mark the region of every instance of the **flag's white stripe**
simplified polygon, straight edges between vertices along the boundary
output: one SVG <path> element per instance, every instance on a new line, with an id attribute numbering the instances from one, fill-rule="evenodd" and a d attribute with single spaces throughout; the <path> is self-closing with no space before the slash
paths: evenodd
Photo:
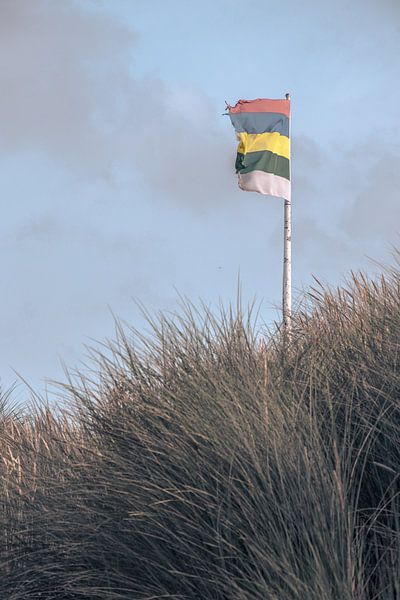
<path id="1" fill-rule="evenodd" d="M 242 174 L 238 173 L 239 186 L 242 190 L 258 192 L 262 194 L 275 196 L 290 200 L 291 185 L 290 181 L 280 176 L 264 172 L 264 171 L 255 170 L 248 173 Z"/>

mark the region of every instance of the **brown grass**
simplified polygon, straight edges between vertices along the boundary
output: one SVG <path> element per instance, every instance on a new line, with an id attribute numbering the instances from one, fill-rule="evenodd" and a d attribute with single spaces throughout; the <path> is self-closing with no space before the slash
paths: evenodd
<path id="1" fill-rule="evenodd" d="M 376 282 L 355 275 L 347 287 L 336 291 L 311 289 L 306 307 L 295 315 L 293 340 L 289 352 L 278 333 L 262 336 L 252 316 L 239 305 L 216 316 L 187 304 L 182 316 L 153 323 L 153 336 L 146 339 L 118 326 L 117 339 L 107 354 L 98 354 L 91 375 L 72 377 L 63 390 L 63 410 L 38 409 L 21 415 L 3 405 L 0 418 L 1 452 L 1 561 L 0 598 L 15 600 L 148 599 L 152 598 L 266 600 L 392 600 L 400 598 L 399 438 L 400 372 L 398 365 L 400 324 L 400 277 L 394 269 Z"/>

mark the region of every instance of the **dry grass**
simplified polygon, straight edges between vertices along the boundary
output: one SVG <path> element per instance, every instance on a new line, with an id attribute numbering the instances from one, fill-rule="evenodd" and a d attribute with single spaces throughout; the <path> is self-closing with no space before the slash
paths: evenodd
<path id="1" fill-rule="evenodd" d="M 345 290 L 311 290 L 308 308 L 297 313 L 290 353 L 277 332 L 266 340 L 257 334 L 254 319 L 239 306 L 216 317 L 187 305 L 182 317 L 153 323 L 153 336 L 144 340 L 119 327 L 117 340 L 106 355 L 97 355 L 92 374 L 73 378 L 63 392 L 69 413 L 40 408 L 29 415 L 13 414 L 4 402 L 0 424 L 2 446 L 0 499 L 2 520 L 0 597 L 6 600 L 151 599 L 155 598 L 265 600 L 395 600 L 400 598 L 399 434 L 400 370 L 398 366 L 400 323 L 400 276 L 394 270 L 376 283 L 355 276 Z"/>

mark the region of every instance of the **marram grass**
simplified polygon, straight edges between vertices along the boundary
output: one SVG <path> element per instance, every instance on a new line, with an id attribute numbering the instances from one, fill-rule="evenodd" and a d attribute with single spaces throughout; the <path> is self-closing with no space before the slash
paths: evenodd
<path id="1" fill-rule="evenodd" d="M 399 430 L 400 422 L 400 275 L 393 270 L 376 282 L 355 275 L 347 287 L 336 291 L 311 290 L 306 307 L 295 315 L 292 341 L 289 350 L 278 332 L 264 337 L 251 316 L 239 306 L 215 316 L 205 309 L 198 311 L 188 305 L 182 316 L 153 322 L 153 335 L 145 339 L 119 326 L 116 341 L 105 355 L 97 354 L 92 373 L 73 377 L 63 389 L 63 411 L 40 408 L 20 415 L 3 402 L 0 421 L 1 450 L 0 517 L 0 597 L 5 600 L 159 599 L 246 600 L 395 600 L 400 598 Z"/>

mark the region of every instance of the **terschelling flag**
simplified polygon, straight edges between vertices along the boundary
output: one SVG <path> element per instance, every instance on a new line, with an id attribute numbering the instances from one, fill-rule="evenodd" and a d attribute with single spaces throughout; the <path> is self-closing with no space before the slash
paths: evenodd
<path id="1" fill-rule="evenodd" d="M 289 137 L 290 127 L 290 99 L 257 99 L 255 100 L 239 100 L 235 106 L 228 106 L 229 115 L 239 141 L 237 152 L 236 165 L 239 186 L 242 190 L 258 192 L 267 195 L 277 196 L 289 200 L 291 187 L 290 180 L 290 141 Z"/>

